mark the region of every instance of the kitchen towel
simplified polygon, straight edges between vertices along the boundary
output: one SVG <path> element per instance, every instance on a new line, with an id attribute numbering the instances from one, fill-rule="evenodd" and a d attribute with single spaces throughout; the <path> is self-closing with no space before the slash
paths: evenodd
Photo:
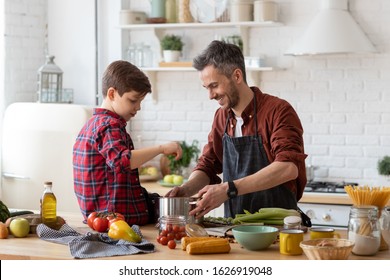
<path id="1" fill-rule="evenodd" d="M 67 245 L 69 246 L 71 255 L 75 258 L 79 259 L 130 255 L 140 253 L 151 253 L 155 251 L 154 245 L 143 238 L 139 226 L 135 225 L 131 226 L 133 230 L 142 237 L 142 241 L 139 243 L 135 243 L 123 240 L 114 240 L 109 237 L 107 233 L 98 233 L 88 232 L 83 235 L 73 229 L 69 225 L 65 224 L 58 230 L 53 229 L 43 224 L 39 224 L 36 231 L 39 238 L 46 241 Z"/>

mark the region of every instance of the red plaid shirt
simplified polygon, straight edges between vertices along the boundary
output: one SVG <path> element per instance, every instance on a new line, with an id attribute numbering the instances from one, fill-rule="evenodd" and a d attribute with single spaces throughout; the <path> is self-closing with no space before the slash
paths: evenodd
<path id="1" fill-rule="evenodd" d="M 81 130 L 77 138 L 73 148 L 73 158 L 74 188 L 82 214 L 86 220 L 91 211 L 102 211 L 117 212 L 123 214 L 130 225 L 135 224 L 142 225 L 148 223 L 148 212 L 147 203 L 142 191 L 139 180 L 138 169 L 130 169 L 131 152 L 134 148 L 132 140 L 126 129 L 126 121 L 121 117 L 115 113 L 101 108 L 96 108 L 92 117 L 84 126 Z"/>

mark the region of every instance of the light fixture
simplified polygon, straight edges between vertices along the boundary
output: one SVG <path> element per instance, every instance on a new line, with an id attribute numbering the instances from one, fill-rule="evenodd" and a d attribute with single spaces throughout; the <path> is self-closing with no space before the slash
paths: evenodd
<path id="1" fill-rule="evenodd" d="M 309 55 L 330 54 L 363 53 L 376 52 L 375 48 L 354 20 L 348 11 L 348 0 L 321 0 L 321 9 L 320 11 L 309 25 L 309 26 L 303 35 L 288 51 L 285 55 Z"/>

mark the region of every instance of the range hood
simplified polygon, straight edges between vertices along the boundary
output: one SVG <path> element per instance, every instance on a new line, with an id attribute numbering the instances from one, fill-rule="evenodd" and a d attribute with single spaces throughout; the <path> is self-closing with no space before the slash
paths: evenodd
<path id="1" fill-rule="evenodd" d="M 369 53 L 376 52 L 375 48 L 358 25 L 354 20 L 348 11 L 348 0 L 321 0 L 321 7 L 320 11 L 309 25 L 303 36 L 284 54 L 297 56 L 302 55 L 340 54 L 353 53 Z"/>

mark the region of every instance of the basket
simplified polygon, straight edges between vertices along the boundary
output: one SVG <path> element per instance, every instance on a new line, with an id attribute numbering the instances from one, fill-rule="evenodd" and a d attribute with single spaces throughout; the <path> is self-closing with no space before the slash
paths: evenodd
<path id="1" fill-rule="evenodd" d="M 300 246 L 303 250 L 308 259 L 313 260 L 344 260 L 348 259 L 351 253 L 355 243 L 352 241 L 347 239 L 329 238 L 322 238 L 320 239 L 308 240 L 300 242 Z"/>

